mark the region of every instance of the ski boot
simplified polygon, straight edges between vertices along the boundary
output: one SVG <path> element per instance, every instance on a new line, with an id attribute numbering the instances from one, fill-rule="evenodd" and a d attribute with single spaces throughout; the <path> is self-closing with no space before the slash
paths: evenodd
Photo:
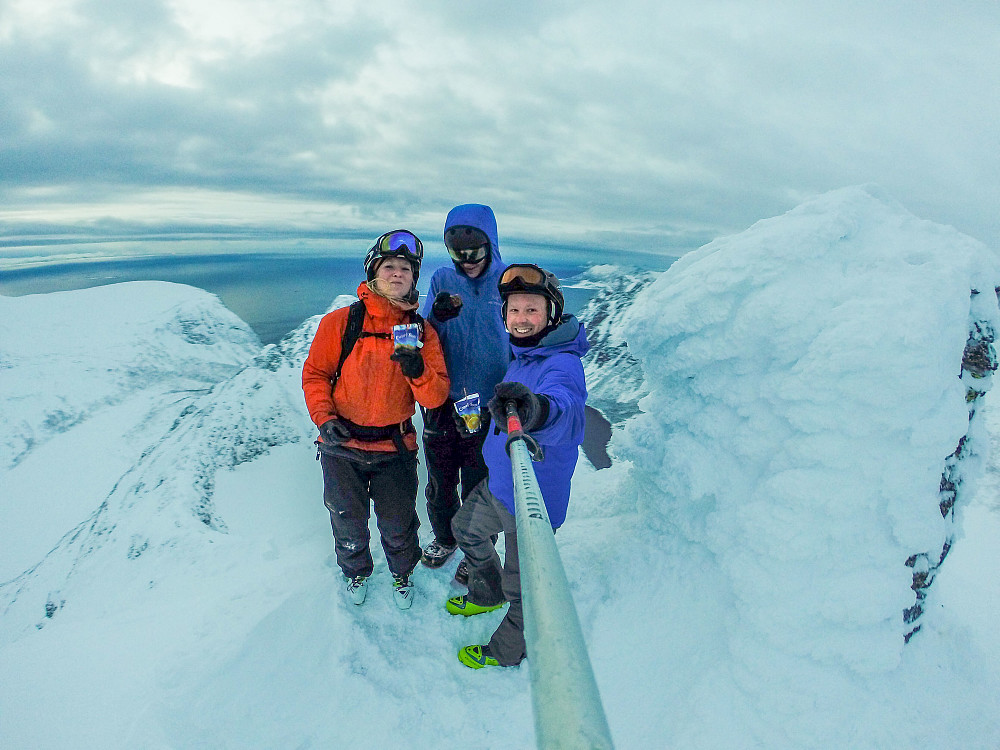
<path id="1" fill-rule="evenodd" d="M 393 598 L 396 605 L 399 609 L 404 610 L 408 609 L 412 606 L 414 594 L 414 588 L 412 583 L 409 578 L 409 574 L 393 575 Z"/>
<path id="2" fill-rule="evenodd" d="M 480 669 L 488 666 L 495 667 L 503 666 L 492 656 L 488 645 L 468 645 L 458 651 L 458 657 L 462 664 L 473 669 Z"/>
<path id="3" fill-rule="evenodd" d="M 421 561 L 424 565 L 430 568 L 439 568 L 447 561 L 457 548 L 457 544 L 448 545 L 440 543 L 436 538 L 422 550 Z"/>
<path id="4" fill-rule="evenodd" d="M 468 617 L 500 609 L 505 602 L 501 602 L 495 605 L 478 605 L 468 600 L 466 595 L 462 595 L 449 598 L 446 603 L 445 607 L 448 612 L 453 615 L 462 615 Z"/>
<path id="5" fill-rule="evenodd" d="M 346 590 L 350 598 L 354 605 L 359 605 L 363 604 L 366 598 L 367 590 L 367 577 L 359 575 L 352 578 L 345 577 L 346 586 Z"/>

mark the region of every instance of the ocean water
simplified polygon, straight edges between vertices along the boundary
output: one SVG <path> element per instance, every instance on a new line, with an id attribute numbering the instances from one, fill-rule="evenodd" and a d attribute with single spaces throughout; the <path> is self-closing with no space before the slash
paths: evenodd
<path id="1" fill-rule="evenodd" d="M 329 254 L 248 253 L 244 254 L 185 255 L 165 255 L 68 262 L 51 262 L 41 265 L 0 269 L 0 295 L 15 296 L 78 289 L 128 281 L 156 280 L 187 284 L 217 295 L 224 304 L 252 327 L 264 343 L 273 343 L 311 316 L 324 312 L 339 294 L 353 294 L 364 277 L 362 260 L 355 255 Z M 571 278 L 591 265 L 585 261 L 543 259 L 538 262 L 562 279 Z M 576 312 L 592 295 L 591 290 L 564 287 L 567 312 Z M 418 289 L 424 294 L 434 269 L 450 262 L 446 258 L 425 257 Z"/>

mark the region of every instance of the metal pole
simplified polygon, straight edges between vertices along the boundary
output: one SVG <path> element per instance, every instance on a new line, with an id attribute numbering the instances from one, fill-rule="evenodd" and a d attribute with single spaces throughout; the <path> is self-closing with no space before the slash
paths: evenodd
<path id="1" fill-rule="evenodd" d="M 532 452 L 539 458 L 541 452 L 533 439 L 522 431 L 514 402 L 508 402 L 506 408 L 508 419 L 508 448 L 512 463 L 524 622 L 537 747 L 542 750 L 613 749 L 613 743 L 563 566 L 556 545 L 551 525 L 532 465 Z"/>

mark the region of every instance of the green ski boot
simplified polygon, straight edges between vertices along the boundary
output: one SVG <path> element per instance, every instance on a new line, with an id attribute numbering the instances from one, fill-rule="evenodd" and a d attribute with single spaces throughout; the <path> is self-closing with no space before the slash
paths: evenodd
<path id="1" fill-rule="evenodd" d="M 473 669 L 479 669 L 489 666 L 497 667 L 501 666 L 499 663 L 490 653 L 488 645 L 468 645 L 458 651 L 458 657 L 462 664 Z"/>
<path id="2" fill-rule="evenodd" d="M 460 595 L 448 599 L 446 603 L 446 609 L 450 614 L 455 615 L 472 616 L 496 610 L 503 606 L 503 602 L 495 605 L 483 606 L 468 601 L 466 595 Z"/>

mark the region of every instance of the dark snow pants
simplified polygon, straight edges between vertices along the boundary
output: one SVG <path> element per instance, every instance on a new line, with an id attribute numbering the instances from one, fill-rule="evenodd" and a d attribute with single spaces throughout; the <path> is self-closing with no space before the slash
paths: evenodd
<path id="1" fill-rule="evenodd" d="M 452 522 L 453 531 L 469 565 L 468 600 L 483 607 L 509 601 L 507 613 L 489 642 L 490 651 L 502 666 L 517 665 L 526 657 L 516 525 L 515 518 L 489 490 L 487 481 L 482 481 L 468 496 Z M 505 539 L 505 562 L 501 565 L 494 543 L 495 535 L 502 531 Z"/>
<path id="2" fill-rule="evenodd" d="M 445 545 L 455 545 L 451 523 L 462 502 L 477 485 L 486 477 L 488 472 L 482 454 L 482 447 L 490 426 L 490 414 L 484 409 L 481 428 L 471 436 L 465 436 L 459 432 L 454 420 L 454 401 L 448 399 L 440 408 L 423 410 L 424 424 L 423 439 L 428 476 L 425 491 L 428 516 L 436 540 Z M 460 482 L 462 487 L 460 500 L 458 488 Z"/>
<path id="3" fill-rule="evenodd" d="M 374 505 L 377 525 L 390 572 L 394 574 L 410 574 L 421 556 L 417 532 L 419 521 L 416 511 L 417 475 L 415 453 L 381 453 L 365 451 L 351 451 L 351 455 L 332 455 L 320 452 L 324 481 L 324 502 L 330 513 L 338 565 L 347 577 L 372 575 L 374 564 L 370 549 L 369 517 L 370 503 Z"/>

